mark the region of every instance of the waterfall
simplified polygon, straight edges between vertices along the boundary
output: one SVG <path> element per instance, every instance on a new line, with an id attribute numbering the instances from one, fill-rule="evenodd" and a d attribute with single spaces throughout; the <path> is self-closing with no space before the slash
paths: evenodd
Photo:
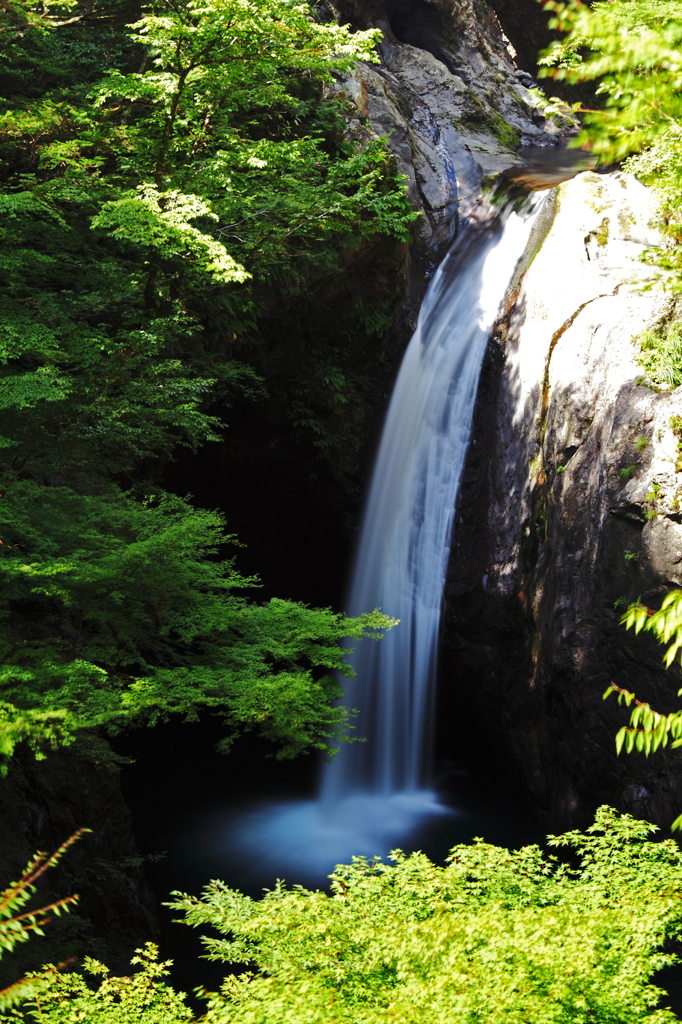
<path id="1" fill-rule="evenodd" d="M 353 616 L 377 607 L 400 622 L 379 642 L 364 641 L 350 659 L 355 672 L 344 701 L 358 711 L 354 729 L 366 741 L 344 744 L 335 759 L 324 768 L 317 800 L 264 807 L 243 818 L 234 840 L 253 853 L 269 846 L 271 862 L 279 868 L 325 872 L 355 854 L 384 855 L 429 815 L 449 813 L 429 786 L 430 743 L 433 731 L 434 689 L 441 607 L 456 502 L 468 444 L 482 361 L 495 317 L 517 263 L 526 246 L 540 199 L 533 195 L 519 211 L 510 206 L 493 216 L 483 214 L 465 229 L 430 283 L 420 313 L 417 328 L 405 353 L 392 396 L 373 473 L 355 563 L 347 612 Z"/>
<path id="2" fill-rule="evenodd" d="M 350 659 L 356 674 L 347 689 L 346 704 L 360 711 L 355 723 L 357 734 L 367 737 L 367 743 L 344 745 L 322 776 L 321 799 L 335 802 L 361 790 L 379 794 L 414 793 L 427 781 L 433 709 L 434 681 L 442 599 L 456 502 L 468 444 L 481 365 L 497 310 L 531 229 L 533 203 L 522 213 L 510 211 L 490 223 L 470 227 L 440 267 L 425 296 L 415 332 L 406 351 L 392 395 L 368 495 L 347 610 L 352 617 L 377 607 L 400 622 L 380 643 L 364 643 Z"/>

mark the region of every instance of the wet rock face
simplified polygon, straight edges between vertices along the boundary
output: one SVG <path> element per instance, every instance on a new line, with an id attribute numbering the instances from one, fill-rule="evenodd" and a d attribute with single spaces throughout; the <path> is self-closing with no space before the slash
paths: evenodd
<path id="1" fill-rule="evenodd" d="M 349 119 L 349 135 L 360 141 L 374 134 L 386 136 L 400 172 L 407 177 L 412 203 L 424 214 L 414 227 L 415 240 L 409 259 L 410 294 L 414 322 L 427 280 L 449 248 L 462 218 L 467 217 L 479 202 L 483 188 L 519 158 L 515 154 L 521 144 L 553 145 L 574 126 L 570 120 L 542 115 L 542 101 L 526 87 L 531 79 L 518 74 L 495 14 L 473 0 L 439 0 L 433 4 L 418 0 L 337 0 L 339 19 L 358 28 L 379 27 L 383 34 L 380 65 L 359 65 L 353 75 L 342 78 L 331 91 L 354 104 L 358 115 Z"/>
<path id="2" fill-rule="evenodd" d="M 682 413 L 682 393 L 657 393 L 643 384 L 634 338 L 665 313 L 667 302 L 660 294 L 636 289 L 649 270 L 635 259 L 657 237 L 648 226 L 652 205 L 648 191 L 626 176 L 587 173 L 549 193 L 542 226 L 547 236 L 526 256 L 524 273 L 511 294 L 487 356 L 469 459 L 462 488 L 446 594 L 442 685 L 472 695 L 501 741 L 510 748 L 550 829 L 585 825 L 596 805 L 605 801 L 665 826 L 682 810 L 682 761 L 674 754 L 615 756 L 614 735 L 629 713 L 601 696 L 612 680 L 664 712 L 678 706 L 679 673 L 662 669 L 662 648 L 648 636 L 636 637 L 618 624 L 624 606 L 638 598 L 655 606 L 672 586 L 682 586 L 682 480 L 678 437 L 670 421 Z"/>

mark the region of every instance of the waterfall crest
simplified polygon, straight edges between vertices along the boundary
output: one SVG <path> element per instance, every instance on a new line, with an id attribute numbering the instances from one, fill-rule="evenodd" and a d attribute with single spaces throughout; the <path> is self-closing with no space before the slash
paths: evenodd
<path id="1" fill-rule="evenodd" d="M 280 869 L 325 872 L 354 855 L 384 855 L 430 815 L 449 813 L 429 787 L 435 677 L 442 597 L 457 497 L 467 449 L 481 367 L 493 323 L 509 282 L 528 241 L 540 200 L 533 195 L 519 211 L 510 207 L 468 225 L 431 282 L 421 308 L 418 325 L 405 354 L 392 395 L 368 495 L 347 612 L 353 616 L 377 607 L 401 622 L 378 643 L 364 642 L 350 659 L 356 675 L 347 688 L 346 704 L 358 710 L 354 728 L 366 741 L 343 745 L 335 760 L 324 767 L 317 800 L 264 807 L 243 818 L 232 840 L 253 852 L 271 849 L 270 860 Z"/>

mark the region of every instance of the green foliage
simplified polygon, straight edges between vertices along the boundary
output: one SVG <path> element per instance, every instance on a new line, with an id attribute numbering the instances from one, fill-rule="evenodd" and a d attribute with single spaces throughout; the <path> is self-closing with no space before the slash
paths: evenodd
<path id="1" fill-rule="evenodd" d="M 67 487 L 46 488 L 24 480 L 13 485 L 0 501 L 1 598 L 2 692 L 14 706 L 34 708 L 31 716 L 14 715 L 4 730 L 6 747 L 20 728 L 41 728 L 49 740 L 69 739 L 69 730 L 102 725 L 116 729 L 132 722 L 154 723 L 174 712 L 193 719 L 203 709 L 219 713 L 229 726 L 224 748 L 239 730 L 252 727 L 279 744 L 282 757 L 315 747 L 325 749 L 346 733 L 348 714 L 345 708 L 330 706 L 342 693 L 336 674 L 350 675 L 339 641 L 345 637 L 375 636 L 392 622 L 376 611 L 352 620 L 335 613 L 276 599 L 258 606 L 235 594 L 255 584 L 235 572 L 232 562 L 214 558 L 220 547 L 234 539 L 224 534 L 222 518 L 169 496 L 139 502 L 112 486 L 98 495 L 82 495 Z"/>
<path id="2" fill-rule="evenodd" d="M 0 431 L 10 465 L 67 473 L 75 466 L 92 472 L 103 459 L 112 470 L 128 470 L 142 459 L 169 453 L 178 442 L 194 445 L 218 437 L 219 419 L 206 415 L 205 404 L 254 389 L 261 320 L 289 296 L 301 296 L 327 275 L 341 272 L 379 235 L 404 243 L 414 216 L 382 140 L 371 140 L 361 152 L 344 141 L 340 105 L 322 98 L 324 82 L 360 57 L 373 61 L 377 31 L 353 33 L 334 24 L 318 25 L 307 6 L 280 0 L 213 0 L 208 3 L 164 3 L 141 16 L 126 37 L 72 26 L 55 27 L 56 5 L 47 7 L 44 21 L 27 6 L 28 31 L 12 43 L 10 69 L 25 62 L 45 68 L 47 44 L 57 48 L 72 76 L 43 74 L 46 88 L 36 97 L 33 78 L 20 78 L 13 99 L 0 101 L 0 153 L 7 169 L 0 185 L 2 289 L 0 293 Z M 80 62 L 67 59 L 87 44 L 99 50 L 100 74 L 94 83 Z M 289 394 L 289 421 L 301 420 Z M 37 411 L 17 422 L 16 409 Z"/>
<path id="3" fill-rule="evenodd" d="M 604 698 L 617 692 L 619 702 L 629 707 L 634 703 L 635 707 L 631 715 L 630 727 L 622 727 L 616 738 L 616 747 L 619 754 L 625 746 L 626 753 L 630 753 L 634 750 L 644 753 L 646 756 L 671 742 L 671 747 L 682 746 L 682 714 L 678 712 L 666 716 L 654 711 L 648 704 L 638 701 L 633 693 L 612 684 L 605 692 Z"/>
<path id="4" fill-rule="evenodd" d="M 682 909 L 676 895 L 682 882 L 682 855 L 674 842 L 652 842 L 647 839 L 654 827 L 602 807 L 591 829 L 549 839 L 551 844 L 572 851 L 574 868 L 529 846 L 514 853 L 479 841 L 452 849 L 446 867 L 438 867 L 422 854 L 392 853 L 393 865 L 359 858 L 333 872 L 330 895 L 280 883 L 257 902 L 215 881 L 199 899 L 179 894 L 172 906 L 191 926 L 216 928 L 221 937 L 203 939 L 210 959 L 248 965 L 247 972 L 228 978 L 221 991 L 210 998 L 206 1024 L 285 1022 L 377 1024 L 386 1020 L 424 1024 L 487 1020 L 499 1022 L 662 1022 L 675 1019 L 670 1011 L 654 1009 L 662 993 L 648 982 L 653 972 L 676 958 L 661 951 L 665 939 L 679 935 Z"/>
<path id="5" fill-rule="evenodd" d="M 145 1024 L 168 1024 L 194 1019 L 183 998 L 158 980 L 167 974 L 167 964 L 158 964 L 155 945 L 148 943 L 131 962 L 142 967 L 133 977 L 108 978 L 108 968 L 87 957 L 83 966 L 90 975 L 103 975 L 104 979 L 96 990 L 77 972 L 62 973 L 62 967 L 51 965 L 39 973 L 30 974 L 0 992 L 0 1013 L 5 1021 L 49 1020 L 80 1022 L 84 1020 L 109 1024 L 136 1024 L 144 1019 Z M 0 893 L 0 957 L 4 951 L 12 952 L 17 944 L 25 942 L 33 935 L 44 935 L 43 927 L 56 915 L 69 911 L 80 897 L 74 895 L 34 910 L 24 909 L 36 892 L 36 883 L 47 870 L 55 866 L 73 843 L 89 829 L 79 829 L 51 855 L 37 852 L 19 879 Z"/>
<path id="6" fill-rule="evenodd" d="M 5 702 L 0 702 L 0 775 L 6 774 L 9 761 L 18 743 L 27 743 L 37 759 L 45 759 L 44 748 L 53 749 L 69 745 L 75 739 L 74 728 L 75 723 L 69 721 L 69 714 L 65 709 L 42 711 L 35 709 L 22 709 Z"/>
<path id="7" fill-rule="evenodd" d="M 637 469 L 638 468 L 637 464 L 631 464 L 626 467 L 622 468 L 619 472 L 619 477 L 622 482 L 627 482 Z"/>
<path id="8" fill-rule="evenodd" d="M 570 859 L 544 855 L 537 845 L 511 851 L 478 840 L 452 849 L 444 868 L 420 854 L 392 853 L 393 865 L 360 857 L 334 870 L 330 894 L 281 883 L 257 901 L 214 881 L 199 899 L 175 892 L 172 906 L 191 927 L 210 928 L 214 935 L 202 938 L 210 959 L 248 968 L 226 979 L 219 993 L 201 993 L 209 1002 L 202 1024 L 384 1024 L 448 1024 L 452 1021 L 551 1024 L 665 1024 L 677 1020 L 670 1010 L 656 1008 L 665 992 L 649 982 L 654 972 L 679 960 L 663 947 L 682 933 L 682 854 L 674 841 L 651 841 L 655 827 L 602 806 L 591 828 L 549 838 L 549 845 L 570 852 Z M 49 967 L 28 979 L 33 988 L 13 1018 L 39 1024 L 162 1024 L 193 1020 L 183 998 L 164 983 L 168 964 L 158 963 L 156 947 L 149 943 L 132 961 L 140 970 L 126 978 L 109 977 L 106 967 L 87 958 L 84 974 Z"/>
<path id="9" fill-rule="evenodd" d="M 553 13 L 549 26 L 567 34 L 551 45 L 540 60 L 546 67 L 539 73 L 574 83 L 598 81 L 597 94 L 605 98 L 601 109 L 583 110 L 584 127 L 574 144 L 587 146 L 606 164 L 630 157 L 624 167 L 653 188 L 660 202 L 660 225 L 668 239 L 665 247 L 644 253 L 643 259 L 663 271 L 659 281 L 667 288 L 678 293 L 682 288 L 682 149 L 679 142 L 682 129 L 682 4 L 677 0 L 597 0 L 588 7 L 579 0 L 547 0 L 543 7 Z M 665 339 L 645 337 L 644 365 L 666 385 L 679 374 L 679 336 L 669 332 Z"/>
<path id="10" fill-rule="evenodd" d="M 84 1021 L 93 1024 L 179 1024 L 194 1021 L 194 1015 L 186 1004 L 184 995 L 176 992 L 161 979 L 168 975 L 169 962 L 158 962 L 157 946 L 148 942 L 131 961 L 131 966 L 140 968 L 129 977 L 111 977 L 108 968 L 92 958 L 85 958 L 84 967 L 87 977 L 75 972 L 63 973 L 56 967 L 50 966 L 38 975 L 29 976 L 28 982 L 32 987 L 31 998 L 13 1018 L 22 1021 L 34 1021 L 40 1024 L 79 1024 Z M 101 977 L 98 986 L 93 988 L 93 981 Z"/>
<path id="11" fill-rule="evenodd" d="M 675 130 L 674 125 L 682 119 L 680 44 L 682 40 L 682 6 L 678 0 L 611 0 L 586 6 L 578 0 L 550 0 L 543 5 L 554 14 L 549 25 L 568 34 L 553 44 L 542 57 L 542 74 L 572 82 L 599 81 L 598 93 L 606 97 L 603 110 L 584 112 L 586 127 L 577 144 L 587 143 L 608 163 L 640 151 Z"/>
<path id="12" fill-rule="evenodd" d="M 324 84 L 359 58 L 373 61 L 377 31 L 353 33 L 335 24 L 319 24 L 308 5 L 282 0 L 164 0 L 123 30 L 124 9 L 114 0 L 95 5 L 49 0 L 40 8 L 15 0 L 0 10 L 0 158 L 0 569 L 3 585 L 0 600 L 0 756 L 9 757 L 18 741 L 27 740 L 35 750 L 71 742 L 80 729 L 154 722 L 174 712 L 190 718 L 207 709 L 226 720 L 225 749 L 240 730 L 257 727 L 286 757 L 314 747 L 328 751 L 347 734 L 347 712 L 332 705 L 342 693 L 337 676 L 349 673 L 339 644 L 343 637 L 373 636 L 392 622 L 375 612 L 356 620 L 279 599 L 258 607 L 243 596 L 257 581 L 238 575 L 223 549 L 235 539 L 225 535 L 221 517 L 159 490 L 159 465 L 179 447 L 219 441 L 225 425 L 212 409 L 263 397 L 261 320 L 329 275 L 340 274 L 380 236 L 402 245 L 414 216 L 383 140 L 370 140 L 362 151 L 344 141 L 342 108 L 324 98 Z M 361 407 L 364 398 L 338 349 L 319 341 L 277 400 L 290 429 L 309 432 L 318 451 L 332 458 L 349 445 L 343 428 L 346 406 Z"/>
<path id="13" fill-rule="evenodd" d="M 604 700 L 613 693 L 618 693 L 618 701 L 630 707 L 634 704 L 629 725 L 621 728 L 616 735 L 616 746 L 618 754 L 624 749 L 629 753 L 635 750 L 647 755 L 669 745 L 674 748 L 682 746 L 682 711 L 663 714 L 652 709 L 648 703 L 639 701 L 633 693 L 612 683 L 604 694 Z M 682 590 L 674 590 L 667 594 L 658 610 L 652 610 L 640 603 L 631 604 L 620 620 L 628 628 L 633 628 L 637 634 L 644 630 L 652 633 L 660 643 L 668 645 L 663 660 L 667 669 L 671 666 L 682 649 Z M 673 829 L 682 829 L 682 814 L 671 824 Z M 682 697 L 682 689 L 677 694 Z"/>
<path id="14" fill-rule="evenodd" d="M 659 610 L 653 611 L 640 604 L 635 604 L 629 607 L 622 620 L 623 624 L 639 633 L 643 630 L 652 632 L 661 644 L 670 644 L 664 656 L 664 663 L 666 667 L 670 667 L 682 647 L 682 591 L 672 590 L 664 599 Z"/>
<path id="15" fill-rule="evenodd" d="M 674 321 L 666 325 L 646 331 L 638 338 L 641 350 L 637 361 L 644 370 L 647 377 L 652 383 L 672 390 L 682 385 L 682 323 Z"/>
<path id="16" fill-rule="evenodd" d="M 29 863 L 17 882 L 13 882 L 0 893 L 0 956 L 5 952 L 12 952 L 17 944 L 25 942 L 34 934 L 43 935 L 43 928 L 50 920 L 53 914 L 58 916 L 63 912 L 68 912 L 78 900 L 78 896 L 74 895 L 34 910 L 25 910 L 26 906 L 36 892 L 36 882 L 46 871 L 57 863 L 69 848 L 87 830 L 80 829 L 58 848 L 51 856 L 39 851 Z M 0 991 L 0 1014 L 22 1001 L 34 993 L 34 982 L 27 977 Z"/>

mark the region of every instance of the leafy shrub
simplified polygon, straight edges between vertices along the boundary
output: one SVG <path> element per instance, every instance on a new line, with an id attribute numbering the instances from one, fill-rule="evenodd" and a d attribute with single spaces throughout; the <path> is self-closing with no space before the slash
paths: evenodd
<path id="1" fill-rule="evenodd" d="M 655 1009 L 662 991 L 648 983 L 653 972 L 677 959 L 661 950 L 666 939 L 679 936 L 682 923 L 682 853 L 673 841 L 655 842 L 648 838 L 656 827 L 603 807 L 588 830 L 549 838 L 550 845 L 570 851 L 571 865 L 532 846 L 514 852 L 479 841 L 453 848 L 445 867 L 438 867 L 422 854 L 392 853 L 393 865 L 358 858 L 333 873 L 330 895 L 280 883 L 257 902 L 218 882 L 210 883 L 201 900 L 177 893 L 172 908 L 184 913 L 188 925 L 216 928 L 222 937 L 203 939 L 210 958 L 248 966 L 246 973 L 227 978 L 221 992 L 210 997 L 206 1024 L 385 1024 L 472 1024 L 476 1022 L 552 1024 L 632 1024 L 643 1021 L 659 1024 L 676 1019 L 670 1011 Z"/>
<path id="2" fill-rule="evenodd" d="M 17 1011 L 15 1019 L 43 1024 L 178 1024 L 194 1021 L 194 1015 L 185 1002 L 184 994 L 176 992 L 162 980 L 168 973 L 169 962 L 159 962 L 157 946 L 149 942 L 132 958 L 131 965 L 140 968 L 130 976 L 112 977 L 107 967 L 92 958 L 86 958 L 84 965 L 85 975 L 75 972 L 64 973 L 52 965 L 38 975 L 30 976 L 26 983 L 32 986 L 31 998 L 24 1004 L 23 1013 Z M 94 982 L 98 977 L 101 982 L 95 987 Z"/>
<path id="3" fill-rule="evenodd" d="M 392 853 L 393 864 L 359 858 L 333 872 L 330 894 L 280 884 L 257 901 L 214 881 L 199 899 L 177 893 L 172 908 L 183 913 L 188 925 L 218 930 L 219 937 L 204 937 L 209 958 L 248 969 L 227 978 L 219 993 L 207 994 L 208 1009 L 203 1024 L 485 1024 L 667 1024 L 677 1020 L 670 1010 L 656 1008 L 664 992 L 649 981 L 654 971 L 678 961 L 663 945 L 682 932 L 682 853 L 675 842 L 649 839 L 656 827 L 602 806 L 591 828 L 549 838 L 549 846 L 565 849 L 570 858 L 544 855 L 537 845 L 511 851 L 479 841 L 453 848 L 444 868 L 420 854 Z M 50 967 L 27 980 L 34 988 L 15 1016 L 28 1024 L 183 1024 L 193 1019 L 184 999 L 164 982 L 168 964 L 157 962 L 156 947 L 149 943 L 132 962 L 141 969 L 131 977 L 111 978 L 103 965 L 86 959 L 85 974 Z"/>
<path id="4" fill-rule="evenodd" d="M 51 855 L 39 852 L 33 857 L 17 881 L 9 884 L 0 894 L 0 957 L 6 952 L 12 952 L 17 945 L 27 941 L 33 934 L 44 935 L 42 929 L 50 920 L 53 914 L 58 916 L 63 912 L 69 912 L 78 900 L 78 895 L 73 895 L 36 909 L 25 909 L 36 891 L 36 883 L 41 876 L 58 862 L 70 847 L 87 829 L 79 829 Z M 0 991 L 0 1014 L 35 992 L 35 983 L 27 977 Z"/>
<path id="5" fill-rule="evenodd" d="M 658 328 L 647 331 L 639 337 L 641 351 L 637 361 L 644 370 L 648 379 L 654 384 L 672 389 L 682 386 L 682 322 L 675 321 L 663 328 Z"/>

